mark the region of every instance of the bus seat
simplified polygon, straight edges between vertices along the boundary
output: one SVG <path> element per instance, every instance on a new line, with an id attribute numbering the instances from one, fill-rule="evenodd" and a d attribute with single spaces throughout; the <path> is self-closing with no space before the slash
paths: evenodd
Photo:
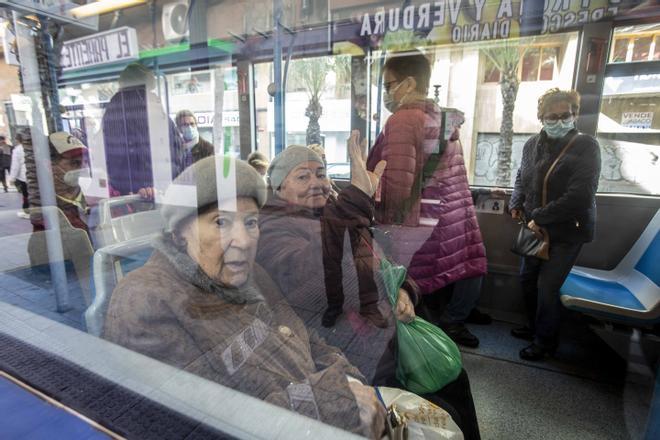
<path id="1" fill-rule="evenodd" d="M 649 325 L 660 321 L 660 249 L 660 209 L 656 213 L 631 249 L 616 267 L 609 271 L 578 267 L 574 267 L 561 289 L 561 301 L 567 308 L 594 315 L 599 317 L 632 325 Z"/>
<path id="2" fill-rule="evenodd" d="M 149 235 L 162 230 L 163 224 L 162 218 L 158 210 L 153 208 L 153 202 L 142 199 L 139 195 L 130 195 L 105 199 L 100 202 L 98 208 L 99 216 L 98 225 L 93 231 L 94 244 L 98 249 L 111 244 L 134 239 L 142 236 Z M 136 211 L 120 216 L 113 216 L 113 212 L 124 210 L 130 210 Z M 148 205 L 150 209 L 144 210 L 144 205 Z"/>
<path id="3" fill-rule="evenodd" d="M 97 250 L 94 254 L 93 261 L 93 278 L 96 290 L 93 302 L 87 309 L 84 314 L 88 333 L 98 336 L 102 333 L 105 317 L 113 290 L 122 277 L 131 271 L 142 266 L 150 256 L 152 252 L 151 242 L 157 234 L 152 234 L 142 237 L 109 245 Z"/>

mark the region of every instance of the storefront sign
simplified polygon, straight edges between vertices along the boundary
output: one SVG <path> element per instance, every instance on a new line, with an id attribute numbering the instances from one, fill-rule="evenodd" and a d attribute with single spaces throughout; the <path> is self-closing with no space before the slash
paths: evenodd
<path id="1" fill-rule="evenodd" d="M 404 31 L 431 31 L 427 36 L 433 43 L 456 43 L 495 40 L 520 36 L 520 22 L 525 13 L 525 5 L 529 2 L 540 0 L 523 0 L 519 1 L 507 0 L 441 0 L 437 1 L 387 9 L 373 13 L 366 13 L 361 18 L 360 36 L 384 35 L 389 32 Z M 617 15 L 620 11 L 621 0 L 546 0 L 542 28 L 539 33 L 560 32 Z"/>
<path id="2" fill-rule="evenodd" d="M 624 112 L 622 115 L 621 125 L 625 127 L 631 128 L 644 129 L 650 129 L 652 125 L 653 118 L 654 112 Z"/>
<path id="3" fill-rule="evenodd" d="M 80 6 L 80 4 L 65 0 L 0 0 L 0 7 L 29 14 L 37 14 L 41 16 L 47 17 L 59 23 L 67 23 L 95 31 L 98 30 L 98 16 L 95 16 L 82 19 L 75 18 L 70 12 L 73 8 Z"/>
<path id="4" fill-rule="evenodd" d="M 61 64 L 64 71 L 66 71 L 112 63 L 137 59 L 139 56 L 137 35 L 135 29 L 128 27 L 123 27 L 109 31 L 100 33 L 73 40 L 66 41 L 63 46 L 61 54 Z"/>

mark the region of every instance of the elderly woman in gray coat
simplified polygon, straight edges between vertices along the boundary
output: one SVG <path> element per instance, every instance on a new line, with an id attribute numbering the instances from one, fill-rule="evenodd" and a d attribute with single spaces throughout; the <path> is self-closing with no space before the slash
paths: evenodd
<path id="1" fill-rule="evenodd" d="M 162 210 L 167 229 L 156 242 L 154 254 L 143 267 L 130 273 L 119 283 L 112 296 L 104 331 L 105 338 L 131 349 L 221 384 L 344 429 L 374 438 L 380 436 L 384 427 L 384 410 L 371 387 L 363 386 L 364 378 L 337 349 L 331 347 L 306 328 L 282 297 L 278 288 L 254 261 L 259 236 L 258 211 L 265 201 L 265 186 L 260 175 L 244 162 L 212 156 L 193 164 L 175 180 L 166 194 L 166 203 Z M 218 191 L 217 160 L 233 162 L 236 172 L 236 190 Z M 233 182 L 223 182 L 230 189 Z"/>

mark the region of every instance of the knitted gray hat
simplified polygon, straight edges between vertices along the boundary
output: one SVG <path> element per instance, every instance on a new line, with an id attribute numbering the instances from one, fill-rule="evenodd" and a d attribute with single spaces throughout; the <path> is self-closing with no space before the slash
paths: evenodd
<path id="1" fill-rule="evenodd" d="M 165 231 L 172 232 L 185 219 L 198 213 L 200 209 L 218 202 L 240 197 L 253 198 L 259 207 L 263 206 L 266 200 L 266 187 L 263 179 L 254 168 L 243 161 L 228 156 L 212 155 L 195 163 L 182 172 L 172 183 L 166 191 L 161 212 L 165 222 Z M 235 172 L 235 189 L 231 188 L 233 183 L 229 181 L 226 187 L 228 193 L 218 195 L 218 184 L 215 171 L 221 167 L 229 174 L 233 164 Z"/>
<path id="2" fill-rule="evenodd" d="M 279 189 L 283 181 L 294 168 L 304 162 L 313 161 L 323 164 L 322 158 L 311 149 L 303 146 L 289 146 L 273 159 L 268 170 L 269 181 L 272 189 Z"/>

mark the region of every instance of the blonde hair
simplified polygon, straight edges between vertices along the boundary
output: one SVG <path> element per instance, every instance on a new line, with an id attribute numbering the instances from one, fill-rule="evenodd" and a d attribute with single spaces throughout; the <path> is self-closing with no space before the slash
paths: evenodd
<path id="1" fill-rule="evenodd" d="M 574 90 L 561 90 L 558 88 L 553 88 L 548 90 L 538 99 L 537 117 L 540 121 L 546 111 L 550 106 L 559 102 L 568 102 L 571 107 L 571 111 L 577 116 L 580 106 L 580 96 L 578 92 Z"/>

